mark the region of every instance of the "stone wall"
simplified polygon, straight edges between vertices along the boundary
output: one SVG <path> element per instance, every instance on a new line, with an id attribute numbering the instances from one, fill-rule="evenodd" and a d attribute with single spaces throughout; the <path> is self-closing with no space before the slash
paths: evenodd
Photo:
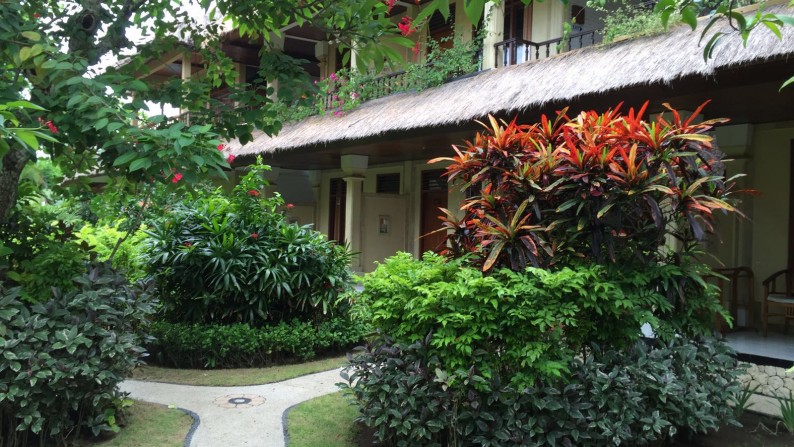
<path id="1" fill-rule="evenodd" d="M 790 392 L 794 394 L 794 374 L 787 373 L 786 369 L 778 367 L 757 365 L 750 363 L 744 363 L 748 368 L 745 374 L 739 377 L 743 387 L 749 385 L 749 388 L 759 387 L 756 391 L 757 394 L 774 397 L 788 397 Z"/>

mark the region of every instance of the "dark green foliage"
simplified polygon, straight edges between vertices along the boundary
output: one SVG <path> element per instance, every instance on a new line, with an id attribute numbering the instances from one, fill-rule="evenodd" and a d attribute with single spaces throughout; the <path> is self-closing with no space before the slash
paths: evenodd
<path id="1" fill-rule="evenodd" d="M 0 280 L 5 282 L 6 287 L 20 286 L 20 296 L 24 299 L 33 302 L 44 302 L 52 296 L 52 286 L 67 292 L 73 289 L 72 278 L 85 270 L 85 264 L 89 259 L 88 245 L 77 242 L 74 232 L 81 224 L 80 220 L 72 211 L 73 203 L 55 196 L 48 190 L 35 191 L 28 182 L 24 182 L 20 192 L 24 193 L 13 210 L 9 220 L 0 224 L 0 246 L 9 249 L 4 252 L 0 249 Z"/>
<path id="2" fill-rule="evenodd" d="M 573 359 L 568 366 L 571 377 L 535 387 L 516 389 L 497 376 L 486 377 L 476 367 L 451 373 L 442 369 L 437 350 L 430 347 L 430 336 L 410 345 L 395 343 L 386 337 L 377 337 L 373 343 L 357 350 L 343 374 L 349 390 L 361 407 L 361 421 L 376 430 L 376 439 L 388 446 L 571 446 L 656 445 L 682 431 L 703 433 L 726 422 L 735 423 L 732 404 L 740 392 L 736 379 L 741 372 L 729 346 L 715 339 L 689 340 L 678 338 L 666 345 L 651 347 L 640 341 L 624 352 L 591 347 L 584 360 Z"/>
<path id="3" fill-rule="evenodd" d="M 308 360 L 318 355 L 329 353 L 337 353 L 360 342 L 370 330 L 369 325 L 336 316 L 319 324 L 298 321 L 282 322 L 272 326 L 252 327 L 246 324 L 220 325 L 178 324 L 163 322 L 152 323 L 151 332 L 155 339 L 149 346 L 152 357 L 150 362 L 165 366 L 183 368 L 216 368 L 261 367 L 279 363 Z"/>
<path id="4" fill-rule="evenodd" d="M 348 268 L 351 254 L 346 248 L 338 245 L 310 227 L 288 223 L 282 211 L 289 207 L 278 197 L 263 199 L 260 194 L 265 184 L 261 174 L 267 167 L 257 163 L 234 189 L 231 196 L 219 190 L 206 197 L 181 203 L 168 215 L 153 223 L 149 231 L 148 266 L 158 285 L 161 300 L 166 317 L 173 321 L 263 324 L 268 321 L 282 321 L 297 317 L 309 318 L 331 311 L 340 293 L 348 287 L 351 279 Z"/>
<path id="5" fill-rule="evenodd" d="M 20 301 L 20 288 L 6 289 L 0 287 L 0 340 L 3 354 L 0 358 L 0 446 L 25 446 L 28 439 L 40 436 L 62 445 L 68 435 L 89 429 L 94 435 L 107 430 L 117 430 L 116 418 L 123 397 L 116 387 L 140 361 L 144 351 L 142 345 L 148 337 L 144 335 L 153 307 L 148 295 L 111 270 L 106 264 L 89 269 L 88 274 L 74 278 L 76 291 L 63 294 L 56 291 L 52 300 L 32 305 Z"/>

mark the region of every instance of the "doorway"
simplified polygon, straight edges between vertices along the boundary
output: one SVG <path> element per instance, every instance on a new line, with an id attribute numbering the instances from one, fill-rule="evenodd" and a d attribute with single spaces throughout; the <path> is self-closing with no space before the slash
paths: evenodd
<path id="1" fill-rule="evenodd" d="M 332 178 L 330 182 L 329 207 L 329 227 L 328 235 L 329 239 L 334 240 L 340 244 L 345 244 L 345 230 L 346 189 L 346 182 L 341 178 Z"/>
<path id="2" fill-rule="evenodd" d="M 438 208 L 447 208 L 448 204 L 448 188 L 446 180 L 442 175 L 446 170 L 430 170 L 422 172 L 421 183 L 420 226 L 420 254 L 429 251 L 440 251 L 446 239 L 446 235 L 442 232 L 432 234 L 432 236 L 427 234 L 442 227 L 439 217 L 444 215 Z"/>

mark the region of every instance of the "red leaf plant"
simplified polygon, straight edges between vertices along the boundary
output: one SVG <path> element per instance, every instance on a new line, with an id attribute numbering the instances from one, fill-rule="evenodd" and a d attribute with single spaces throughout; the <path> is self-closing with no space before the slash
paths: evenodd
<path id="1" fill-rule="evenodd" d="M 588 110 L 570 118 L 565 108 L 552 119 L 542 115 L 540 122 L 532 125 L 501 122 L 491 116 L 484 130 L 461 146 L 453 146 L 455 156 L 433 159 L 430 163 L 447 162 L 446 178 L 467 194 L 460 219 L 446 209 L 441 220 L 449 242 L 445 252 L 451 256 L 468 255 L 486 271 L 498 266 L 520 270 L 530 265 L 544 267 L 579 259 L 602 263 L 653 259 L 669 233 L 689 246 L 702 240 L 714 230 L 714 212 L 738 212 L 733 199 L 735 178 L 724 178 L 723 155 L 713 144 L 708 132 L 727 119 L 716 119 L 695 123 L 706 102 L 685 119 L 666 103 L 668 113 L 645 119 L 647 101 L 639 110 L 621 114 L 620 105 L 603 113 Z"/>

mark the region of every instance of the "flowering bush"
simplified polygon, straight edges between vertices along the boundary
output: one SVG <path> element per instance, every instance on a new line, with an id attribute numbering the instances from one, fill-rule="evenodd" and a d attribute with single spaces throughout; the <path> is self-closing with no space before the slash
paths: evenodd
<path id="1" fill-rule="evenodd" d="M 288 207 L 280 197 L 264 198 L 259 192 L 266 185 L 261 173 L 267 169 L 259 160 L 229 195 L 219 190 L 204 197 L 178 204 L 172 212 L 151 224 L 147 250 L 149 271 L 157 281 L 164 314 L 171 321 L 211 323 L 245 323 L 256 325 L 295 318 L 317 318 L 332 311 L 338 295 L 348 287 L 351 278 L 348 269 L 351 254 L 346 248 L 338 245 L 310 227 L 288 223 L 283 212 Z"/>

